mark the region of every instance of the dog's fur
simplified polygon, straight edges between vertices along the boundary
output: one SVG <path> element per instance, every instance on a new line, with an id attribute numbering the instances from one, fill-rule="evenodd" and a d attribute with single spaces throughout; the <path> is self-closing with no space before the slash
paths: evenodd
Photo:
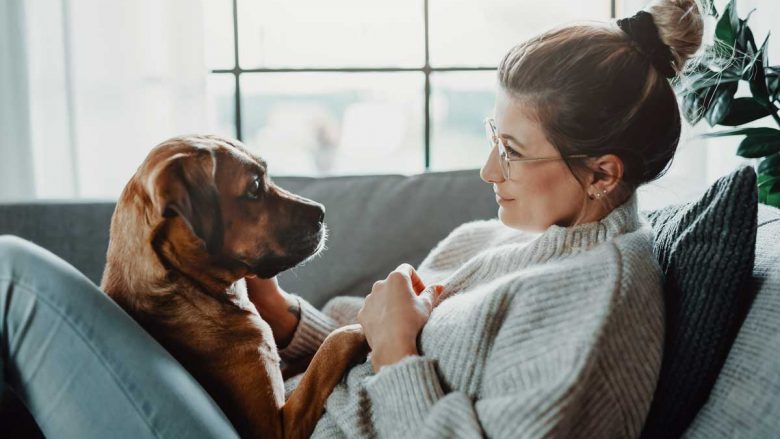
<path id="1" fill-rule="evenodd" d="M 125 187 L 112 218 L 109 247 L 101 288 L 174 355 L 214 398 L 243 437 L 309 437 L 323 411 L 326 398 L 351 365 L 365 358 L 368 347 L 359 324 L 347 326 L 333 332 L 315 354 L 298 386 L 285 403 L 280 360 L 270 326 L 263 321 L 248 297 L 244 277 L 253 274 L 267 279 L 320 251 L 324 240 L 323 206 L 280 189 L 268 179 L 266 163 L 237 141 L 213 136 L 188 136 L 171 139 L 154 148 Z"/>

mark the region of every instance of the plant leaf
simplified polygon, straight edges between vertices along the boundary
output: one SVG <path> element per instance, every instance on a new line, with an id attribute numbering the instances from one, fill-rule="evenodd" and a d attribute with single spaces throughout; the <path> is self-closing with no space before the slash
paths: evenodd
<path id="1" fill-rule="evenodd" d="M 780 153 L 776 153 L 767 157 L 760 162 L 757 169 L 758 173 L 771 176 L 780 178 Z"/>
<path id="2" fill-rule="evenodd" d="M 752 57 L 756 53 L 754 37 L 751 29 L 747 24 L 747 20 L 738 20 L 738 24 L 734 46 L 736 54 L 746 54 L 748 58 Z"/>
<path id="3" fill-rule="evenodd" d="M 685 95 L 682 104 L 683 114 L 686 120 L 692 125 L 694 125 L 700 121 L 704 114 L 702 106 L 703 99 L 695 92 L 690 93 Z"/>
<path id="4" fill-rule="evenodd" d="M 736 40 L 737 21 L 733 19 L 736 15 L 736 9 L 735 0 L 730 0 L 726 6 L 721 16 L 716 25 L 715 34 L 716 40 L 728 47 L 733 47 Z"/>
<path id="5" fill-rule="evenodd" d="M 754 75 L 753 69 L 756 63 L 759 59 L 762 53 L 755 47 L 755 43 L 753 39 L 752 32 L 747 26 L 744 31 L 749 35 L 748 42 L 751 44 L 745 44 L 744 47 L 737 47 L 738 53 L 742 54 L 739 58 L 739 62 L 741 65 L 741 79 L 749 81 Z"/>
<path id="6" fill-rule="evenodd" d="M 780 96 L 780 75 L 772 73 L 767 77 L 767 84 L 768 90 L 770 94 L 770 99 L 772 102 L 777 101 Z"/>
<path id="7" fill-rule="evenodd" d="M 714 0 L 702 0 L 702 3 L 707 14 L 713 17 L 718 17 L 718 13 L 716 7 L 714 3 Z"/>
<path id="8" fill-rule="evenodd" d="M 768 192 L 764 203 L 771 206 L 780 208 L 780 180 Z"/>
<path id="9" fill-rule="evenodd" d="M 770 136 L 746 136 L 740 143 L 737 151 L 737 155 L 747 158 L 759 158 L 780 152 L 780 138 L 774 135 Z"/>
<path id="10" fill-rule="evenodd" d="M 721 125 L 730 126 L 738 126 L 768 116 L 770 113 L 769 109 L 761 104 L 751 97 L 742 97 L 733 100 L 730 112 L 726 118 L 720 122 Z"/>
<path id="11" fill-rule="evenodd" d="M 689 76 L 687 84 L 691 90 L 700 91 L 716 85 L 730 83 L 737 83 L 741 77 L 740 73 L 731 69 L 728 69 L 721 72 L 714 72 L 709 70 L 705 72 L 697 73 Z"/>
<path id="12" fill-rule="evenodd" d="M 769 105 L 769 93 L 766 80 L 765 69 L 766 52 L 769 34 L 768 34 L 761 47 L 758 51 L 756 59 L 753 63 L 750 81 L 750 89 L 753 95 L 758 101 L 764 105 Z"/>
<path id="13" fill-rule="evenodd" d="M 758 127 L 760 128 L 742 128 L 733 130 L 723 131 L 703 134 L 699 137 L 720 137 L 741 135 L 762 136 L 776 136 L 780 139 L 780 130 L 771 128 Z"/>
<path id="14" fill-rule="evenodd" d="M 731 110 L 734 95 L 737 89 L 737 83 L 731 83 L 716 87 L 711 101 L 707 101 L 705 97 L 705 106 L 708 107 L 705 116 L 710 126 L 713 126 L 720 123 L 724 120 Z"/>
<path id="15" fill-rule="evenodd" d="M 758 180 L 757 184 L 758 188 L 759 201 L 766 204 L 772 205 L 776 207 L 780 207 L 780 177 L 758 173 Z"/>

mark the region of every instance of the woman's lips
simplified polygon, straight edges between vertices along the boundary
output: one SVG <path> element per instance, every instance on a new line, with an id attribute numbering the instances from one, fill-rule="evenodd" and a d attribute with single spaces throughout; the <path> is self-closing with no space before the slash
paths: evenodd
<path id="1" fill-rule="evenodd" d="M 498 194 L 496 194 L 496 202 L 500 204 L 502 203 L 506 203 L 515 200 L 506 198 L 503 197 Z"/>

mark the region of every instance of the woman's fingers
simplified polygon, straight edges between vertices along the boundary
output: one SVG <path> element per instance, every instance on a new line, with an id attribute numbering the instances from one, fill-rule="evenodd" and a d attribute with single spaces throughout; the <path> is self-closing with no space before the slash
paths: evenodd
<path id="1" fill-rule="evenodd" d="M 419 295 L 425 288 L 425 284 L 417 273 L 415 269 L 408 263 L 404 263 L 399 266 L 395 271 L 399 272 L 405 275 L 410 279 L 414 292 Z"/>
<path id="2" fill-rule="evenodd" d="M 431 286 L 427 288 L 419 294 L 419 298 L 423 303 L 429 313 L 433 310 L 433 303 L 436 298 L 440 295 L 444 288 L 445 287 L 441 285 L 437 284 Z"/>

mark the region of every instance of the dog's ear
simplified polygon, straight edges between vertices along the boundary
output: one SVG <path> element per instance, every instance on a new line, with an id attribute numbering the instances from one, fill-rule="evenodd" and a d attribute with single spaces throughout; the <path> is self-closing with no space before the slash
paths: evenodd
<path id="1" fill-rule="evenodd" d="M 181 217 L 187 224 L 195 235 L 204 242 L 209 253 L 214 254 L 221 249 L 223 241 L 223 228 L 218 193 L 212 173 L 214 157 L 205 157 L 201 154 L 176 154 L 159 165 L 157 172 L 152 173 L 149 189 L 157 213 L 165 218 Z"/>

